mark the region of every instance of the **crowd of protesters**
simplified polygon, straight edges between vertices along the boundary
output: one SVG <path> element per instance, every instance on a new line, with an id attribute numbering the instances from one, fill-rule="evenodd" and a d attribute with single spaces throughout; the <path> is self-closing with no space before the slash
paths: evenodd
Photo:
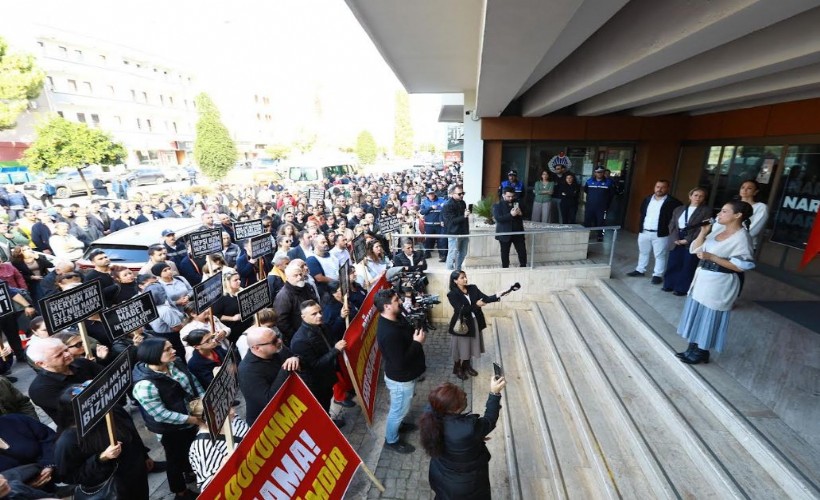
<path id="1" fill-rule="evenodd" d="M 384 217 L 398 216 L 402 234 L 447 234 L 447 225 L 460 225 L 465 217 L 461 177 L 456 168 L 445 171 L 415 169 L 389 174 L 354 175 L 328 180 L 321 199 L 309 196 L 308 189 L 277 183 L 197 189 L 184 193 L 133 196 L 124 200 L 92 199 L 87 206 L 67 202 L 40 208 L 12 188 L 0 195 L 0 278 L 8 287 L 16 312 L 0 318 L 4 343 L 0 375 L 0 413 L 11 422 L 0 424 L 0 472 L 21 498 L 69 497 L 75 485 L 92 487 L 111 477 L 122 498 L 147 498 L 147 473 L 166 472 L 169 488 L 176 498 L 194 498 L 227 452 L 200 438 L 205 432 L 201 406 L 184 404 L 200 399 L 233 344 L 240 359 L 240 387 L 246 406 L 245 419 L 234 419 L 234 433 L 240 438 L 291 371 L 297 371 L 327 412 L 355 405 L 352 384 L 338 364 L 346 323 L 359 310 L 368 290 L 384 272 L 395 264 L 408 271 L 422 270 L 435 247 L 440 261 L 448 259 L 447 239 L 438 239 L 432 244 L 406 237 L 396 249 L 379 227 Z M 101 282 L 105 306 L 110 307 L 144 292 L 151 293 L 159 317 L 144 328 L 112 341 L 97 314 L 84 321 L 87 338 L 72 328 L 61 332 L 49 331 L 41 315 L 38 300 L 93 280 Z M 114 411 L 117 445 L 110 445 L 104 429 L 79 442 L 70 400 L 112 360 L 129 347 L 135 374 L 130 403 L 139 408 L 140 418 L 132 418 L 125 403 Z M 137 270 L 114 264 L 103 249 L 87 250 L 96 239 L 154 219 L 192 217 L 192 226 L 223 231 L 223 252 L 203 258 L 193 258 L 173 229 L 165 229 L 148 246 L 144 266 Z M 273 298 L 270 307 L 259 312 L 257 326 L 239 315 L 236 293 L 261 279 L 266 279 Z M 224 295 L 212 308 L 215 327 L 192 307 L 192 286 L 221 271 Z M 258 219 L 270 233 L 274 254 L 252 259 L 247 241 L 236 241 L 233 223 Z M 2 429 L 18 429 L 32 452 L 8 461 Z M 136 428 L 143 426 L 160 436 L 167 462 L 153 462 Z M 18 364 L 28 364 L 36 373 L 29 387 L 16 387 L 11 371 L 15 357 Z M 351 286 L 346 300 L 340 295 L 339 272 L 348 261 Z M 352 241 L 359 236 L 364 239 L 367 256 L 355 263 Z M 32 402 L 53 421 L 53 425 L 40 424 Z M 453 204 L 459 222 L 448 221 L 447 204 Z M 338 411 L 331 415 L 339 428 L 345 424 Z M 447 263 L 460 269 L 463 255 Z"/>

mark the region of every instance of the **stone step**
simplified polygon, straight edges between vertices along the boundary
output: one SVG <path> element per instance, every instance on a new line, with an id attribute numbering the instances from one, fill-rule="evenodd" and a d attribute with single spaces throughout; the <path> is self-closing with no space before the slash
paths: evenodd
<path id="1" fill-rule="evenodd" d="M 634 313 L 633 304 L 641 299 L 629 295 L 621 297 L 606 283 L 600 282 L 598 287 L 585 287 L 576 291 L 584 308 L 593 304 L 601 328 L 610 331 L 619 340 L 615 344 L 634 358 L 644 374 L 700 433 L 698 437 L 720 461 L 724 468 L 750 497 L 762 497 L 768 491 L 793 498 L 820 498 L 820 490 L 817 480 L 820 469 L 820 455 L 793 431 L 718 366 L 712 363 L 695 368 L 681 363 L 673 356 L 674 351 L 645 320 Z M 710 433 L 696 424 L 699 418 L 720 423 Z M 751 418 L 728 401 L 722 394 L 726 395 L 751 414 Z"/>

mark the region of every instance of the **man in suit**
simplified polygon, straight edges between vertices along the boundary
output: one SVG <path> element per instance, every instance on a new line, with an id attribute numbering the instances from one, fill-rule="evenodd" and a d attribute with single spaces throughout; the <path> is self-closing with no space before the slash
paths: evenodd
<path id="1" fill-rule="evenodd" d="M 292 260 L 298 259 L 305 260 L 314 255 L 312 247 L 313 234 L 312 234 L 307 230 L 303 230 L 298 233 L 299 240 L 299 244 L 288 252 L 288 256 Z"/>
<path id="2" fill-rule="evenodd" d="M 422 272 L 427 269 L 427 265 L 423 251 L 415 251 L 412 240 L 408 238 L 403 241 L 401 251 L 397 252 L 393 260 L 393 267 L 399 267 L 406 272 Z"/>
<path id="3" fill-rule="evenodd" d="M 523 231 L 523 213 L 518 203 L 514 201 L 516 197 L 515 189 L 510 186 L 504 188 L 501 200 L 493 206 L 492 212 L 496 223 L 496 233 L 516 232 Z M 509 255 L 511 245 L 514 245 L 519 259 L 520 267 L 526 267 L 527 263 L 527 254 L 525 241 L 525 237 L 522 233 L 521 235 L 501 235 L 496 237 L 500 244 L 500 250 L 502 265 L 503 268 L 509 268 Z"/>
<path id="4" fill-rule="evenodd" d="M 650 250 L 654 255 L 655 262 L 653 271 L 652 284 L 662 284 L 669 252 L 668 241 L 670 232 L 669 227 L 674 209 L 683 203 L 668 194 L 670 184 L 668 180 L 662 179 L 655 182 L 654 193 L 643 200 L 640 209 L 641 218 L 639 227 L 641 230 L 638 236 L 639 258 L 638 263 L 634 271 L 627 273 L 630 277 L 644 276 L 649 262 Z"/>

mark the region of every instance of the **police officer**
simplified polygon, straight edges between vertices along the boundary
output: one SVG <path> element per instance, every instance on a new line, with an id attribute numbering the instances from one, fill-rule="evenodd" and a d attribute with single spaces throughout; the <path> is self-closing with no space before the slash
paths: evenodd
<path id="1" fill-rule="evenodd" d="M 426 198 L 421 202 L 420 209 L 420 214 L 423 216 L 425 224 L 425 234 L 435 235 L 442 234 L 443 228 L 443 222 L 441 214 L 441 210 L 446 201 L 439 198 L 435 190 L 431 187 L 426 190 Z M 426 238 L 424 242 L 425 254 L 426 259 L 431 257 L 431 250 L 438 244 L 439 262 L 445 262 L 447 254 L 447 238 Z"/>
<path id="2" fill-rule="evenodd" d="M 605 169 L 599 165 L 594 172 L 594 176 L 588 179 L 583 187 L 586 194 L 586 200 L 584 220 L 584 226 L 588 227 L 603 226 L 605 222 L 605 215 L 614 194 L 614 186 L 612 180 L 605 177 Z M 598 241 L 603 241 L 603 233 L 600 233 L 597 238 Z"/>
<path id="3" fill-rule="evenodd" d="M 522 182 L 518 180 L 517 171 L 512 170 L 507 173 L 508 179 L 502 182 L 498 190 L 499 197 L 502 197 L 502 194 L 505 188 L 509 187 L 513 188 L 514 192 L 514 202 L 523 203 L 523 194 L 524 187 Z"/>

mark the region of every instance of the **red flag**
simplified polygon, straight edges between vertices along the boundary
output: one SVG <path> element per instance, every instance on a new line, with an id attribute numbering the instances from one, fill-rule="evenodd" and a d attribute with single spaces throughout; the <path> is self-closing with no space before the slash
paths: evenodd
<path id="1" fill-rule="evenodd" d="M 807 243 L 800 266 L 801 269 L 808 265 L 813 258 L 820 252 L 820 223 L 818 223 L 819 217 L 816 215 L 813 223 L 812 230 Z"/>

